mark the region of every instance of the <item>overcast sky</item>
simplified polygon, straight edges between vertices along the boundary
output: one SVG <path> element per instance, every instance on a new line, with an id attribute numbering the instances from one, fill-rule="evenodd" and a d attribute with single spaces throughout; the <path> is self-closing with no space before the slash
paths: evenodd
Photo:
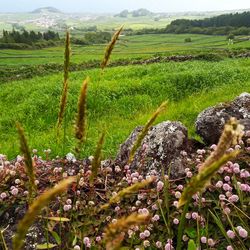
<path id="1" fill-rule="evenodd" d="M 42 7 L 49 6 L 55 7 L 63 11 L 68 12 L 118 12 L 124 9 L 128 9 L 130 10 L 140 8 L 146 8 L 152 11 L 159 12 L 167 12 L 190 11 L 199 11 L 222 10 L 230 10 L 235 9 L 250 8 L 250 0 L 0 0 L 0 12 L 16 12 L 31 11 L 36 8 Z"/>

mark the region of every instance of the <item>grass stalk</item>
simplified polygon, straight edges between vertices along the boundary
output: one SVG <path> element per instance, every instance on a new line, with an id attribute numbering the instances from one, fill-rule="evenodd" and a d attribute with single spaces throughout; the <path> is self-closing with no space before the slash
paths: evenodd
<path id="1" fill-rule="evenodd" d="M 109 224 L 105 231 L 106 249 L 112 250 L 116 250 L 120 249 L 120 245 L 122 241 L 124 238 L 124 232 L 126 232 L 131 226 L 135 225 L 139 225 L 146 224 L 150 221 L 150 216 L 148 215 L 134 213 L 125 218 L 125 217 L 118 219 L 116 223 L 113 223 Z"/>
<path id="2" fill-rule="evenodd" d="M 28 178 L 29 179 L 28 184 L 28 202 L 31 203 L 33 198 L 34 198 L 36 192 L 35 177 L 35 173 L 34 166 L 31 154 L 26 137 L 25 138 L 24 130 L 20 124 L 18 122 L 17 125 L 16 125 L 19 137 L 20 145 L 20 149 L 22 153 L 24 156 L 25 167 Z"/>
<path id="3" fill-rule="evenodd" d="M 139 134 L 137 139 L 132 148 L 130 152 L 128 163 L 130 164 L 133 160 L 136 152 L 139 147 L 140 147 L 142 142 L 144 138 L 147 134 L 150 128 L 153 124 L 154 122 L 161 112 L 163 112 L 166 108 L 167 102 L 163 102 L 154 113 L 148 121 L 141 132 Z"/>
<path id="4" fill-rule="evenodd" d="M 68 82 L 69 74 L 70 56 L 70 50 L 71 52 L 70 45 L 70 36 L 68 31 L 66 34 L 65 50 L 64 61 L 64 77 L 63 88 L 61 97 L 59 111 L 58 115 L 57 128 L 59 133 L 59 128 L 61 127 L 64 116 L 65 111 L 66 107 L 68 91 Z"/>
<path id="5" fill-rule="evenodd" d="M 116 43 L 118 40 L 121 33 L 123 29 L 123 26 L 121 26 L 115 33 L 112 38 L 110 43 L 108 45 L 105 51 L 105 54 L 103 60 L 101 64 L 101 69 L 104 70 L 104 69 L 107 65 L 109 61 L 111 55 Z"/>
<path id="6" fill-rule="evenodd" d="M 43 208 L 47 206 L 51 200 L 52 200 L 62 193 L 66 190 L 68 186 L 76 180 L 74 177 L 71 177 L 58 183 L 57 185 L 50 189 L 46 191 L 35 200 L 31 205 L 26 213 L 24 217 L 19 223 L 17 227 L 17 231 L 13 239 L 13 250 L 19 250 L 22 248 L 24 241 L 23 243 L 26 234 L 27 234 L 29 228 L 34 222 L 37 216 L 39 215 Z"/>
<path id="7" fill-rule="evenodd" d="M 93 162 L 92 163 L 92 167 L 91 171 L 92 171 L 90 178 L 90 185 L 93 186 L 95 178 L 96 178 L 98 173 L 98 169 L 100 168 L 101 162 L 101 152 L 103 147 L 105 135 L 105 133 L 102 133 L 99 139 L 94 156 Z"/>
<path id="8" fill-rule="evenodd" d="M 87 113 L 87 89 L 89 81 L 89 78 L 86 78 L 83 83 L 80 94 L 78 102 L 78 111 L 76 119 L 75 130 L 75 136 L 78 141 L 78 144 L 76 148 L 76 153 L 80 154 L 82 144 L 83 144 L 85 139 L 86 133 Z"/>

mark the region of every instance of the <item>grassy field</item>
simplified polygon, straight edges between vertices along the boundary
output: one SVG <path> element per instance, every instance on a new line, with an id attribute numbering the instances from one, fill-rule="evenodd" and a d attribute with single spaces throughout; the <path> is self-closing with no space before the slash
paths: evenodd
<path id="1" fill-rule="evenodd" d="M 198 35 L 182 34 L 178 35 L 170 34 L 156 34 L 154 35 L 124 36 L 120 38 L 120 40 L 112 56 L 112 60 L 120 59 L 147 58 L 158 55 L 189 54 L 211 52 L 218 52 L 226 50 L 243 49 L 250 49 L 250 40 L 229 45 L 226 36 L 218 36 Z M 61 47 L 57 47 L 38 50 L 0 50 L 0 67 L 4 68 L 5 66 L 20 67 L 20 65 L 36 65 L 48 63 L 62 63 L 63 59 L 63 46 Z M 93 60 L 101 60 L 106 45 L 94 45 L 92 46 L 73 46 L 72 51 L 72 62 L 77 63 Z M 188 37 L 192 38 L 192 43 L 185 43 L 184 41 Z"/>
<path id="2" fill-rule="evenodd" d="M 107 132 L 104 150 L 105 156 L 114 156 L 119 146 L 136 126 L 144 124 L 155 108 L 164 100 L 169 100 L 169 106 L 167 112 L 158 120 L 178 120 L 184 123 L 190 129 L 190 135 L 194 137 L 194 128 L 193 124 L 198 113 L 205 108 L 221 101 L 229 100 L 241 93 L 250 89 L 250 74 L 249 69 L 250 63 L 248 59 L 229 59 L 218 62 L 206 62 L 198 61 L 179 63 L 174 62 L 148 65 L 144 66 L 133 66 L 119 67 L 108 69 L 101 75 L 99 69 L 74 73 L 70 73 L 69 102 L 67 108 L 67 112 L 65 129 L 67 137 L 56 142 L 56 133 L 55 128 L 62 85 L 62 73 L 44 77 L 34 77 L 33 79 L 13 82 L 1 85 L 0 98 L 0 152 L 6 154 L 10 157 L 14 157 L 18 152 L 18 141 L 14 122 L 18 121 L 22 123 L 27 133 L 31 147 L 36 148 L 40 151 L 51 147 L 53 155 L 63 155 L 73 150 L 75 143 L 73 135 L 73 126 L 78 96 L 83 79 L 87 76 L 91 76 L 91 83 L 89 87 L 88 102 L 88 140 L 85 146 L 83 156 L 91 155 L 99 134 L 103 129 Z"/>
<path id="3" fill-rule="evenodd" d="M 248 159 L 249 147 L 240 143 L 241 147 L 239 159 L 233 159 L 217 171 L 228 159 L 229 154 L 223 155 L 242 128 L 232 125 L 231 130 L 227 129 L 228 138 L 219 143 L 209 160 L 209 165 L 200 166 L 214 149 L 206 147 L 202 150 L 181 153 L 186 175 L 178 177 L 171 176 L 172 164 L 165 169 L 162 163 L 154 172 L 144 167 L 143 162 L 148 159 L 144 155 L 137 169 L 128 163 L 116 162 L 116 166 L 111 165 L 99 166 L 97 152 L 92 162 L 79 160 L 94 154 L 97 142 L 101 133 L 105 132 L 105 142 L 103 146 L 103 158 L 114 158 L 121 144 L 137 126 L 145 124 L 150 116 L 163 101 L 168 101 L 167 108 L 157 119 L 156 123 L 169 120 L 182 122 L 188 129 L 190 137 L 201 140 L 195 133 L 194 123 L 198 114 L 207 107 L 231 100 L 243 92 L 250 92 L 250 59 L 231 57 L 224 52 L 237 50 L 238 54 L 250 48 L 250 41 L 239 43 L 229 46 L 225 37 L 221 36 L 187 35 L 141 35 L 121 38 L 112 55 L 112 61 L 130 62 L 137 58 L 151 58 L 157 55 L 192 55 L 192 60 L 181 62 L 172 61 L 148 64 L 119 66 L 107 68 L 103 71 L 97 68 L 75 72 L 70 72 L 67 104 L 62 126 L 58 134 L 56 127 L 63 82 L 63 74 L 61 67 L 63 60 L 63 47 L 29 51 L 0 50 L 0 72 L 15 75 L 29 68 L 31 79 L 14 81 L 0 81 L 0 153 L 8 156 L 0 156 L 0 227 L 5 228 L 0 234 L 0 248 L 7 243 L 9 247 L 13 238 L 15 246 L 21 244 L 29 226 L 34 223 L 28 234 L 40 236 L 33 239 L 37 249 L 53 248 L 58 249 L 104 249 L 105 243 L 107 250 L 118 239 L 126 249 L 170 249 L 172 245 L 179 249 L 249 249 L 249 218 L 247 208 L 249 204 L 249 184 Z M 69 153 L 75 153 L 75 146 L 79 145 L 74 136 L 74 127 L 80 90 L 83 80 L 90 76 L 87 99 L 87 138 L 76 161 L 71 161 Z M 103 59 L 104 46 L 94 45 L 85 47 L 73 46 L 72 62 L 82 66 L 81 62 Z M 22 144 L 21 149 L 16 126 L 17 121 L 24 128 L 29 147 L 36 150 L 33 160 L 29 154 L 20 128 L 19 135 Z M 63 196 L 63 192 L 65 183 L 57 185 L 59 181 L 72 175 L 78 176 L 76 181 Z M 25 206 L 29 207 L 23 225 L 16 227 Z M 47 63 L 55 63 L 56 73 L 48 73 L 49 69 Z M 184 198 L 186 204 L 183 209 L 177 208 L 178 203 Z M 35 223 L 35 212 L 43 214 Z M 42 193 L 42 198 L 35 199 L 33 205 L 27 204 Z M 192 43 L 183 42 L 186 37 L 191 37 Z M 133 212 L 137 213 L 126 219 L 122 218 Z M 139 226 L 139 215 L 141 222 L 151 224 Z M 38 76 L 38 69 L 46 69 Z M 138 226 L 138 230 L 131 227 L 132 223 Z M 24 155 L 24 160 L 20 160 L 19 154 Z M 50 201 L 55 196 L 59 198 L 54 201 Z M 199 166 L 198 177 L 192 176 L 196 174 Z M 53 190 L 43 191 L 54 186 Z M 27 246 L 34 243 L 26 241 Z M 155 177 L 148 181 L 148 176 Z M 203 55 L 195 57 L 199 52 Z M 50 160 L 58 156 L 56 161 Z M 210 187 L 205 191 L 207 183 Z M 49 201 L 50 205 L 43 209 Z M 103 230 L 109 225 L 108 230 Z"/>

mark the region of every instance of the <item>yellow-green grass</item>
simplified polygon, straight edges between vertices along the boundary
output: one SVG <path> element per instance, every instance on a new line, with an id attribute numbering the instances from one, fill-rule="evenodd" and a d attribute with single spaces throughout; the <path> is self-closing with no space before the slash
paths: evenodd
<path id="1" fill-rule="evenodd" d="M 78 97 L 81 85 L 86 76 L 90 76 L 90 80 L 87 105 L 88 109 L 88 127 L 87 140 L 84 150 L 83 156 L 92 154 L 101 131 L 106 130 L 106 141 L 104 147 L 104 156 L 114 156 L 119 146 L 136 126 L 144 124 L 151 114 L 162 101 L 169 100 L 169 105 L 166 112 L 157 120 L 178 120 L 182 122 L 189 128 L 190 136 L 195 136 L 194 129 L 194 121 L 199 112 L 205 108 L 221 101 L 226 101 L 230 100 L 242 92 L 250 90 L 250 61 L 246 59 L 228 59 L 220 62 L 206 62 L 198 61 L 179 63 L 174 62 L 148 65 L 119 67 L 107 69 L 101 77 L 99 69 L 70 73 L 69 90 L 69 95 L 66 116 L 66 138 L 61 140 L 57 143 L 55 130 L 62 84 L 63 74 L 58 74 L 42 77 L 34 77 L 33 79 L 13 82 L 1 85 L 0 100 L 0 152 L 6 154 L 11 158 L 18 154 L 18 139 L 14 122 L 19 121 L 24 127 L 31 147 L 40 150 L 51 148 L 53 156 L 66 154 L 74 149 L 75 144 L 73 122 L 76 114 Z"/>
<path id="2" fill-rule="evenodd" d="M 230 50 L 239 49 L 250 48 L 250 40 L 229 45 L 226 36 L 215 36 L 191 34 L 150 34 L 148 35 L 126 36 L 122 36 L 113 53 L 112 60 L 121 59 L 148 58 L 158 54 L 162 55 L 185 54 L 191 54 L 198 53 L 222 51 L 226 49 Z M 36 65 L 48 63 L 62 63 L 63 57 L 63 46 L 57 47 L 36 50 L 0 50 L 0 67 L 27 65 Z M 94 60 L 101 60 L 105 49 L 106 45 L 76 46 L 72 46 L 72 63 L 79 63 Z M 188 37 L 192 38 L 192 43 L 185 43 L 184 41 Z"/>

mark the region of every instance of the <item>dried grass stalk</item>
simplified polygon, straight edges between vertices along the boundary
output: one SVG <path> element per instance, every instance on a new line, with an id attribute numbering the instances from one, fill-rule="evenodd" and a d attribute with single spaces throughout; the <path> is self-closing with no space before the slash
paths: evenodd
<path id="1" fill-rule="evenodd" d="M 64 85 L 66 81 L 67 83 L 67 81 L 69 77 L 69 73 L 70 59 L 71 50 L 70 47 L 70 35 L 68 31 L 66 33 L 65 47 L 64 62 Z"/>
<path id="2" fill-rule="evenodd" d="M 109 224 L 105 231 L 105 235 L 106 247 L 107 250 L 116 250 L 120 249 L 121 242 L 123 241 L 125 234 L 126 231 L 131 227 L 135 225 L 139 225 L 146 224 L 150 222 L 150 217 L 149 215 L 133 213 L 127 217 L 124 217 L 120 219 L 115 223 L 113 223 Z"/>
<path id="3" fill-rule="evenodd" d="M 75 131 L 75 137 L 81 142 L 79 143 L 83 143 L 84 139 L 85 139 L 86 131 L 87 111 L 87 89 L 89 81 L 89 78 L 86 78 L 83 83 L 80 94 L 78 102 L 78 111 L 76 120 Z"/>
<path id="4" fill-rule="evenodd" d="M 29 179 L 28 184 L 28 189 L 29 195 L 28 199 L 30 203 L 31 202 L 34 196 L 36 191 L 35 178 L 35 173 L 34 166 L 30 151 L 24 132 L 24 130 L 18 122 L 16 125 L 18 132 L 20 143 L 20 149 L 22 153 L 24 156 L 25 167 L 27 175 Z"/>
<path id="5" fill-rule="evenodd" d="M 150 178 L 141 182 L 136 183 L 128 187 L 123 189 L 114 196 L 109 200 L 108 204 L 103 205 L 101 208 L 102 209 L 106 209 L 111 205 L 118 202 L 124 197 L 131 194 L 136 193 L 140 190 L 144 188 L 153 182 L 156 179 L 153 177 Z"/>
<path id="6" fill-rule="evenodd" d="M 107 65 L 110 58 L 112 52 L 119 37 L 119 36 L 121 33 L 123 29 L 123 26 L 121 26 L 119 30 L 115 32 L 115 33 L 112 38 L 110 43 L 108 45 L 105 51 L 104 59 L 103 60 L 101 64 L 101 69 L 103 70 Z"/>
<path id="7" fill-rule="evenodd" d="M 102 133 L 99 139 L 94 156 L 94 159 L 93 159 L 91 171 L 92 171 L 90 178 L 90 184 L 93 185 L 94 181 L 97 176 L 98 172 L 99 167 L 100 169 L 101 161 L 101 153 L 104 142 L 105 134 L 106 133 Z"/>
<path id="8" fill-rule="evenodd" d="M 243 129 L 244 129 L 243 125 L 240 125 L 235 118 L 231 118 L 229 122 L 226 124 L 225 125 L 224 130 L 222 134 L 218 143 L 217 148 L 207 159 L 201 167 L 199 171 L 201 171 L 209 166 L 214 162 L 220 158 L 225 153 L 228 148 L 239 141 L 243 135 Z"/>
<path id="9" fill-rule="evenodd" d="M 69 32 L 67 32 L 66 35 L 65 49 L 64 68 L 64 77 L 63 88 L 60 103 L 58 118 L 57 126 L 58 130 L 61 126 L 66 108 L 67 99 L 68 91 L 68 80 L 69 74 L 70 56 L 70 39 Z"/>
<path id="10" fill-rule="evenodd" d="M 167 102 L 163 102 L 158 108 L 146 124 L 140 134 L 139 134 L 137 139 L 132 148 L 130 152 L 128 163 L 131 163 L 133 161 L 135 154 L 137 150 L 141 145 L 142 142 L 144 138 L 147 134 L 150 128 L 160 113 L 164 111 L 166 108 Z"/>
<path id="11" fill-rule="evenodd" d="M 242 137 L 243 133 L 243 126 L 238 123 L 235 119 L 231 119 L 225 126 L 223 133 L 219 141 L 217 148 L 213 154 L 204 162 L 200 169 L 198 174 L 192 178 L 187 186 L 184 190 L 177 206 L 180 207 L 187 203 L 194 194 L 198 192 L 202 192 L 210 183 L 211 179 L 220 168 L 220 167 L 226 163 L 230 160 L 236 158 L 240 151 L 236 150 L 230 153 L 226 153 L 227 149 L 234 143 Z"/>
<path id="12" fill-rule="evenodd" d="M 27 233 L 29 228 L 33 223 L 38 215 L 44 207 L 48 205 L 50 201 L 56 197 L 64 192 L 70 184 L 76 181 L 76 177 L 71 177 L 67 179 L 62 181 L 52 188 L 46 191 L 35 200 L 31 205 L 26 213 L 24 217 L 19 223 L 17 227 L 17 231 L 13 239 L 13 250 L 19 250 L 21 249 L 23 245 L 23 241 Z"/>

